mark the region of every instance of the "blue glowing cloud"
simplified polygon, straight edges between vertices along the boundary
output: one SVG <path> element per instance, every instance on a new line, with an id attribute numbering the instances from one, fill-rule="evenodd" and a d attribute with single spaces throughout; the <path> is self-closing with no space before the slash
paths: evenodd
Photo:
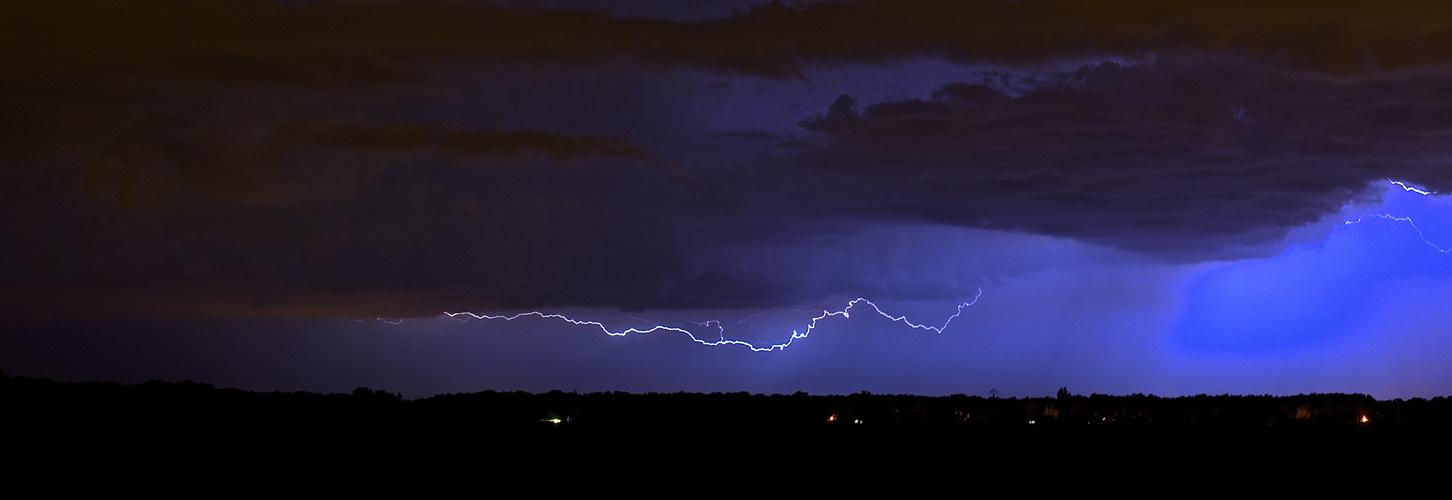
<path id="1" fill-rule="evenodd" d="M 1430 196 L 1427 191 L 1392 182 L 1377 208 L 1347 208 L 1346 219 L 1319 244 L 1294 246 L 1274 257 L 1215 265 L 1187 287 L 1185 311 L 1175 337 L 1182 348 L 1256 352 L 1290 349 L 1334 339 L 1367 321 L 1377 294 L 1391 282 L 1419 277 L 1445 278 L 1452 275 L 1452 259 L 1441 250 L 1450 242 L 1443 238 L 1452 222 L 1452 201 L 1443 196 Z"/>

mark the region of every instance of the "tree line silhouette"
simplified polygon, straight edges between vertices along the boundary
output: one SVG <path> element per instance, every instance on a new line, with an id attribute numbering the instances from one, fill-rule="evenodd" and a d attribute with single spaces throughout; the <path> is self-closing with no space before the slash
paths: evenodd
<path id="1" fill-rule="evenodd" d="M 367 472 L 381 467 L 429 476 L 445 471 L 467 475 L 486 469 L 494 478 L 529 477 L 543 468 L 606 466 L 602 474 L 642 464 L 686 474 L 699 474 L 698 467 L 731 471 L 721 457 L 756 457 L 774 467 L 813 467 L 847 483 L 860 479 L 860 471 L 916 475 L 921 465 L 991 474 L 1035 470 L 1113 474 L 1128 467 L 1154 468 L 1172 464 L 1185 470 L 1275 470 L 1291 455 L 1297 462 L 1344 468 L 1348 457 L 1377 457 L 1383 463 L 1402 463 L 1424 450 L 1452 442 L 1443 426 L 1452 421 L 1452 403 L 1445 397 L 1381 400 L 1358 394 L 1307 394 L 1291 396 L 1230 396 L 1076 395 L 1065 389 L 1046 397 L 931 396 L 859 393 L 839 395 L 722 393 L 526 392 L 485 391 L 407 399 L 401 394 L 361 387 L 347 393 L 242 391 L 193 382 L 65 382 L 0 373 L 0 423 L 7 431 L 2 443 L 9 454 L 46 471 L 61 463 L 78 471 L 117 470 L 143 477 L 162 469 L 204 474 L 236 469 L 271 475 L 281 471 L 318 471 L 321 465 Z"/>
<path id="2" fill-rule="evenodd" d="M 926 396 L 861 392 L 843 395 L 716 393 L 547 392 L 543 393 L 484 391 L 406 399 L 400 394 L 360 387 L 350 393 L 258 392 L 214 387 L 206 383 L 150 381 L 134 385 L 114 382 L 64 382 L 0 373 L 0 397 L 11 418 L 45 422 L 82 420 L 155 422 L 159 419 L 185 425 L 196 422 L 242 420 L 258 424 L 272 423 L 305 424 L 311 422 L 377 424 L 393 420 L 426 419 L 439 424 L 459 423 L 525 426 L 651 425 L 656 426 L 972 426 L 977 425 L 1036 426 L 1422 426 L 1438 428 L 1452 421 L 1452 402 L 1445 397 L 1379 400 L 1364 394 L 1238 395 L 1204 395 L 1168 397 L 1141 394 L 1121 395 L 1076 395 L 1063 388 L 1053 397 Z"/>

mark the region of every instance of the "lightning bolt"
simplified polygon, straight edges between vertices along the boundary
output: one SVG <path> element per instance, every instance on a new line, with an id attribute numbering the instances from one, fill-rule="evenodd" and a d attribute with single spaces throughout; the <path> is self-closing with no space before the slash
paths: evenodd
<path id="1" fill-rule="evenodd" d="M 1427 239 L 1422 231 L 1410 217 L 1399 217 L 1388 214 L 1381 213 L 1364 215 L 1354 220 L 1348 220 L 1343 223 L 1346 225 L 1361 223 L 1365 218 L 1372 217 L 1401 222 L 1405 222 L 1416 231 L 1422 241 L 1442 253 L 1452 252 L 1452 248 L 1444 248 Z M 1403 182 L 1394 180 L 1389 180 L 1390 183 L 1401 188 L 1405 191 L 1415 193 L 1424 196 L 1430 196 L 1436 194 L 1436 191 L 1430 191 L 1409 185 Z"/>
<path id="2" fill-rule="evenodd" d="M 1445 253 L 1452 252 L 1452 248 L 1444 248 L 1427 239 L 1422 231 L 1410 217 L 1398 217 L 1387 214 L 1368 214 L 1353 220 L 1344 221 L 1346 225 L 1356 224 L 1361 222 L 1368 217 L 1375 217 L 1394 221 L 1405 222 L 1417 232 L 1421 240 L 1441 253 Z"/>
<path id="3" fill-rule="evenodd" d="M 823 310 L 821 314 L 811 319 L 803 330 L 792 330 L 792 335 L 786 342 L 759 346 L 748 341 L 725 338 L 726 325 L 716 320 L 689 323 L 705 326 L 714 326 L 721 332 L 718 340 L 705 339 L 684 328 L 659 324 L 643 328 L 632 327 L 624 330 L 612 331 L 599 321 L 578 319 L 560 314 L 537 311 L 524 312 L 512 315 L 492 315 L 469 312 L 444 312 L 446 316 L 453 318 L 464 316 L 480 320 L 497 320 L 512 321 L 526 317 L 537 317 L 543 319 L 552 319 L 579 326 L 594 326 L 609 336 L 623 336 L 631 334 L 646 334 L 661 331 L 675 332 L 685 335 L 698 344 L 714 347 L 728 345 L 743 346 L 755 352 L 767 352 L 784 350 L 797 340 L 805 338 L 819 326 L 819 322 L 832 317 L 840 316 L 846 319 L 851 317 L 851 310 L 860 307 L 869 308 L 884 318 L 896 323 L 901 323 L 913 329 L 923 330 L 941 334 L 948 325 L 962 314 L 964 309 L 975 304 L 983 293 L 981 287 L 972 299 L 957 306 L 957 311 L 938 326 L 915 323 L 907 319 L 905 315 L 893 316 L 868 299 L 860 297 L 850 301 L 841 310 Z M 741 324 L 745 319 L 732 326 Z"/>
<path id="4" fill-rule="evenodd" d="M 395 326 L 402 324 L 404 320 L 401 318 L 395 319 L 391 319 L 380 317 L 374 317 L 373 320 L 389 324 Z M 351 318 L 356 322 L 361 322 L 368 321 L 368 318 Z"/>
<path id="5" fill-rule="evenodd" d="M 1415 187 L 1416 186 L 1411 186 L 1403 182 L 1394 180 L 1389 180 L 1390 184 L 1396 185 L 1408 192 L 1412 192 L 1426 196 L 1436 194 L 1438 193 L 1435 191 L 1430 191 Z"/>
<path id="6" fill-rule="evenodd" d="M 725 342 L 725 331 L 729 328 L 734 328 L 741 325 L 754 318 L 764 316 L 766 312 L 760 312 L 746 317 L 729 325 L 725 325 L 722 321 L 718 320 L 696 321 L 684 321 L 676 324 L 693 324 L 704 327 L 710 327 L 714 326 L 718 331 L 718 339 Z M 639 320 L 641 318 L 634 318 Z"/>

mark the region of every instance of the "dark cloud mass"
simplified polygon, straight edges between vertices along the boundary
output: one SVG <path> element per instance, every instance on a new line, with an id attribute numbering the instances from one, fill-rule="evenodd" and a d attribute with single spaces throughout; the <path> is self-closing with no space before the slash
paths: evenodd
<path id="1" fill-rule="evenodd" d="M 1397 178 L 1452 192 L 1445 163 L 1452 124 L 1452 5 L 1436 2 L 902 1 L 754 5 L 716 1 L 698 11 L 652 0 L 603 6 L 600 2 L 7 2 L 0 11 L 0 231 L 9 237 L 0 271 L 7 307 L 28 315 L 72 314 L 82 300 L 98 313 L 426 317 L 447 309 L 585 306 L 616 308 L 718 308 L 787 305 L 848 293 L 901 298 L 961 298 L 1005 270 L 1010 255 L 1057 237 L 1177 261 L 1264 255 L 1289 232 L 1369 196 L 1379 179 Z M 828 67 L 891 82 L 897 65 L 936 60 L 978 75 L 925 82 L 932 94 L 867 99 L 848 87 L 834 104 L 797 91 Z"/>
<path id="2" fill-rule="evenodd" d="M 654 64 L 701 67 L 771 76 L 792 75 L 808 64 L 888 61 L 905 57 L 940 56 L 966 62 L 1031 63 L 1064 58 L 1137 55 L 1172 50 L 1229 51 L 1305 69 L 1341 74 L 1357 74 L 1370 67 L 1389 70 L 1445 63 L 1452 52 L 1452 38 L 1443 25 L 1452 8 L 1440 2 L 1270 2 L 1248 1 L 1180 3 L 1145 0 L 1004 2 L 1000 1 L 903 0 L 754 5 L 733 16 L 692 22 L 613 16 L 587 1 L 580 10 L 530 7 L 521 1 L 502 7 L 482 2 L 276 2 L 245 0 L 217 2 L 156 2 L 140 5 L 123 1 L 16 3 L 2 11 L 11 22 L 4 39 L 5 58 L 19 67 L 58 71 L 145 71 L 228 79 L 248 79 L 325 85 L 349 82 L 405 81 L 417 58 L 432 62 L 464 54 L 562 62 L 581 62 L 627 56 Z"/>
<path id="3" fill-rule="evenodd" d="M 477 156 L 492 156 L 512 158 L 530 154 L 544 155 L 557 162 L 586 157 L 620 158 L 642 160 L 647 159 L 646 152 L 622 138 L 593 136 L 573 137 L 559 133 L 526 131 L 458 130 L 419 124 L 392 124 L 374 127 L 358 125 L 326 125 L 315 123 L 301 123 L 284 127 L 284 138 L 304 144 L 365 152 L 400 151 L 433 148 L 452 155 Z"/>
<path id="4" fill-rule="evenodd" d="M 946 223 L 1059 235 L 1152 252 L 1189 252 L 1203 258 L 1236 246 L 1252 246 L 1279 239 L 1290 228 L 1314 222 L 1354 199 L 1372 182 L 1390 177 L 1448 190 L 1445 141 L 1452 133 L 1445 90 L 1452 87 L 1452 78 L 1441 71 L 1349 79 L 1286 71 L 1242 59 L 1179 55 L 1141 64 L 1104 63 L 1078 71 L 1014 98 L 981 83 L 946 84 L 928 99 L 874 103 L 859 111 L 852 97 L 844 95 L 825 112 L 802 123 L 829 138 L 806 148 L 800 160 L 834 176 L 845 176 L 852 203 L 836 209 L 880 213 L 899 211 Z"/>

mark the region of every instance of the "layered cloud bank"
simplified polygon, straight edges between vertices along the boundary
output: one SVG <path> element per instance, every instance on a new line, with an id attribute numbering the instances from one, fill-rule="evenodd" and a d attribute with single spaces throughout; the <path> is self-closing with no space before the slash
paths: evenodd
<path id="1" fill-rule="evenodd" d="M 270 2 L 22 3 L 0 7 L 0 58 L 8 69 L 0 80 L 0 228 L 12 241 L 0 270 L 7 303 L 18 315 L 71 315 L 79 303 L 97 315 L 433 316 L 444 310 L 583 306 L 613 309 L 775 307 L 839 296 L 959 300 L 997 279 L 1066 266 L 1144 262 L 1192 263 L 1269 256 L 1329 230 L 1344 206 L 1375 202 L 1389 177 L 1452 192 L 1446 152 L 1452 117 L 1444 90 L 1452 85 L 1452 9 L 1442 4 L 1075 2 L 874 1 L 757 5 L 717 2 L 695 11 L 670 3 Z"/>

